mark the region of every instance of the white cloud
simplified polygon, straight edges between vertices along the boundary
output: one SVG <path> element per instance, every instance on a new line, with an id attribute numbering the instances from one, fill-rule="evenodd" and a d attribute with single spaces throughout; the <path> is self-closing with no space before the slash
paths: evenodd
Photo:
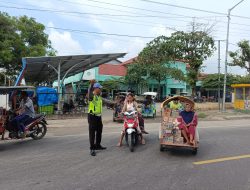
<path id="1" fill-rule="evenodd" d="M 51 29 L 49 33 L 49 38 L 52 44 L 52 47 L 58 51 L 58 55 L 71 55 L 82 54 L 85 52 L 78 41 L 73 39 L 71 33 L 69 32 L 64 32 L 60 33 L 60 32 L 54 29 Z M 47 25 L 52 26 L 53 26 L 53 22 L 52 24 L 51 22 Z"/>
<path id="2" fill-rule="evenodd" d="M 110 50 L 115 49 L 116 46 L 114 42 L 107 40 L 108 41 L 103 41 L 102 46 L 103 49 L 106 50 Z"/>
<path id="3" fill-rule="evenodd" d="M 175 31 L 167 29 L 166 26 L 162 25 L 164 24 L 160 24 L 156 26 L 151 29 L 151 31 L 150 31 L 152 35 L 156 36 L 160 36 L 162 35 L 167 36 L 171 36 L 171 34 Z"/>

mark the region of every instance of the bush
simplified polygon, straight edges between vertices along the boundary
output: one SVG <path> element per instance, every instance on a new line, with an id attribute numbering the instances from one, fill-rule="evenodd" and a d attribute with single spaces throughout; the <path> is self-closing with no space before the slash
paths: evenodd
<path id="1" fill-rule="evenodd" d="M 208 116 L 204 113 L 199 113 L 198 116 L 198 118 L 206 118 Z"/>

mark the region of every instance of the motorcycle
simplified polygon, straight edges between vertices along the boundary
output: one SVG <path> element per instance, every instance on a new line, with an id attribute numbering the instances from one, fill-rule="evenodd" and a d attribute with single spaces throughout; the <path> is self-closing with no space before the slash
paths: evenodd
<path id="1" fill-rule="evenodd" d="M 35 140 L 37 140 L 41 139 L 45 136 L 47 131 L 47 127 L 48 123 L 46 121 L 45 115 L 43 114 L 37 114 L 35 117 L 24 123 L 26 135 L 26 137 L 30 137 Z M 3 128 L 9 132 L 9 138 L 12 139 L 18 139 L 22 138 L 22 136 L 19 132 L 17 127 L 14 124 L 13 126 L 12 120 L 14 119 L 15 115 L 16 114 L 9 110 L 7 115 L 6 120 L 3 126 Z M 4 132 L 2 135 L 2 139 L 4 139 L 4 135 L 5 131 Z"/>
<path id="2" fill-rule="evenodd" d="M 134 150 L 134 148 L 138 143 L 139 136 L 137 130 L 138 124 L 139 126 L 138 119 L 138 115 L 137 111 L 128 111 L 123 114 L 124 115 L 124 119 L 125 137 L 126 143 L 129 147 L 130 151 L 133 152 Z"/>

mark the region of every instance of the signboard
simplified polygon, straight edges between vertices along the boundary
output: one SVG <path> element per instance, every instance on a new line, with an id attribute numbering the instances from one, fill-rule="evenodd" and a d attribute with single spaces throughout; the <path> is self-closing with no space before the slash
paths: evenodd
<path id="1" fill-rule="evenodd" d="M 95 68 L 91 68 L 93 69 L 86 70 L 83 75 L 82 80 L 90 80 L 95 79 L 95 74 L 96 72 Z"/>

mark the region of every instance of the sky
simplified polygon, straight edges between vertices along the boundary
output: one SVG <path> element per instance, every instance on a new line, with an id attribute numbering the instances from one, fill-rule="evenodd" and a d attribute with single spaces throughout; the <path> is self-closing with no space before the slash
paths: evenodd
<path id="1" fill-rule="evenodd" d="M 57 50 L 58 55 L 70 55 L 100 53 L 117 53 L 124 52 L 128 54 L 121 60 L 121 62 L 136 56 L 152 39 L 160 35 L 170 36 L 174 32 L 179 30 L 188 32 L 192 30 L 190 23 L 194 22 L 202 27 L 214 25 L 210 34 L 216 41 L 216 46 L 221 39 L 221 72 L 224 72 L 225 63 L 225 43 L 227 27 L 227 11 L 241 0 L 146 0 L 39 0 L 0 0 L 0 12 L 6 12 L 12 16 L 19 16 L 26 15 L 35 19 L 46 26 L 46 31 L 52 43 L 52 47 Z M 237 50 L 237 43 L 242 39 L 250 40 L 250 0 L 245 0 L 232 10 L 231 14 L 229 40 L 229 51 L 233 51 Z M 218 47 L 212 57 L 208 58 L 204 64 L 203 72 L 208 73 L 218 73 Z M 228 67 L 228 72 L 231 73 L 245 75 L 247 70 L 236 67 Z"/>

